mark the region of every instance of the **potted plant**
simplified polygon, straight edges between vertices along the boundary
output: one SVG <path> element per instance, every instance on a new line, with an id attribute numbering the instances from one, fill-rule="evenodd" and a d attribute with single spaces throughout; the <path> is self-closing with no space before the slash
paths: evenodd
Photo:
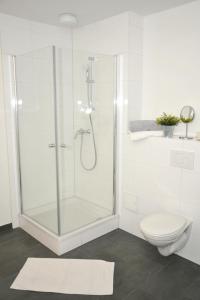
<path id="1" fill-rule="evenodd" d="M 172 137 L 173 135 L 174 129 L 176 125 L 180 122 L 180 118 L 176 116 L 170 114 L 168 115 L 165 113 L 164 112 L 161 116 L 156 119 L 156 122 L 157 124 L 162 126 L 165 138 L 166 137 Z"/>

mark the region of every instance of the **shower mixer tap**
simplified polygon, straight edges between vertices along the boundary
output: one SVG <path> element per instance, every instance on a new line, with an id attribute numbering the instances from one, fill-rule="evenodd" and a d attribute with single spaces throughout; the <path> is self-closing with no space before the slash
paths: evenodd
<path id="1" fill-rule="evenodd" d="M 78 135 L 90 134 L 90 129 L 84 130 L 83 128 L 79 128 L 81 129 L 77 130 L 74 136 L 74 140 L 75 139 L 79 136 Z"/>

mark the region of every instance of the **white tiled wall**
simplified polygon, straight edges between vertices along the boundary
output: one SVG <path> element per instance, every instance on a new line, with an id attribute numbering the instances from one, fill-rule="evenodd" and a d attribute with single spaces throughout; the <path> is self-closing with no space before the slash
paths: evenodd
<path id="1" fill-rule="evenodd" d="M 190 124 L 189 129 L 191 133 L 195 133 L 196 131 L 200 131 L 200 103 L 199 99 L 200 91 L 199 79 L 200 75 L 200 42 L 199 38 L 200 32 L 200 1 L 194 1 L 194 2 L 172 9 L 159 13 L 151 15 L 145 18 L 144 27 L 144 65 L 143 72 L 144 76 L 143 101 L 143 118 L 148 119 L 154 119 L 164 111 L 168 113 L 180 114 L 181 108 L 185 105 L 191 105 L 195 108 L 196 114 L 195 120 Z M 176 130 L 178 132 L 184 132 L 184 126 L 179 125 Z"/>
<path id="2" fill-rule="evenodd" d="M 99 53 L 103 54 L 114 55 L 122 53 L 127 52 L 128 46 L 128 13 L 124 13 L 98 22 L 85 26 L 81 27 L 74 31 L 74 45 L 75 49 L 86 51 L 90 51 L 94 53 Z"/>
<path id="3" fill-rule="evenodd" d="M 124 55 L 125 73 L 124 79 L 125 81 L 125 94 L 126 92 L 125 99 L 127 96 L 128 102 L 128 110 L 126 124 L 124 129 L 127 130 L 128 125 L 128 121 L 140 119 L 142 115 L 142 75 L 143 53 L 143 18 L 129 11 L 128 16 L 128 52 Z"/>

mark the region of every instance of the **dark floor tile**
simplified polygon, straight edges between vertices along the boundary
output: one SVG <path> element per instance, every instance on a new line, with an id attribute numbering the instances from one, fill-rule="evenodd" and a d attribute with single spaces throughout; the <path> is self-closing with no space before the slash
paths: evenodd
<path id="1" fill-rule="evenodd" d="M 125 296 L 127 296 L 130 292 L 143 285 L 144 281 L 154 272 L 159 272 L 163 265 L 152 260 L 151 257 L 141 255 L 140 253 L 132 252 L 131 247 L 127 248 L 127 243 L 118 243 L 119 239 L 117 239 L 115 244 L 114 241 L 110 242 L 104 239 L 99 239 L 95 241 L 97 242 L 92 242 L 82 247 L 77 250 L 77 257 L 79 258 L 102 259 L 115 262 L 114 292 L 113 299 L 121 300 Z M 72 257 L 73 252 L 68 254 L 64 257 Z M 109 299 L 109 297 L 105 297 L 105 299 Z"/>
<path id="2" fill-rule="evenodd" d="M 124 299 L 122 300 L 155 300 L 155 296 L 152 295 L 143 290 L 137 290 L 132 293 L 131 293 Z M 188 298 L 187 298 L 183 296 L 180 296 L 180 298 L 172 298 L 170 295 L 169 298 L 166 300 L 192 300 Z M 160 300 L 164 299 L 162 298 L 160 298 Z"/>
<path id="3" fill-rule="evenodd" d="M 15 237 L 11 232 L 10 239 L 4 237 L 3 241 L 0 242 L 0 279 L 11 275 L 20 271 L 25 262 L 27 258 L 32 256 L 35 257 L 53 257 L 53 252 L 52 252 L 44 246 L 27 234 L 24 234 L 22 230 L 16 230 Z"/>
<path id="4" fill-rule="evenodd" d="M 23 257 L 19 256 L 12 259 L 5 259 L 5 261 L 0 263 L 0 281 L 5 278 L 14 275 L 12 274 L 17 274 L 20 270 L 26 261 L 27 258 L 22 256 Z"/>
<path id="5" fill-rule="evenodd" d="M 32 248 L 33 247 L 39 244 L 39 242 L 27 234 L 22 234 L 24 233 L 20 230 L 15 231 L 10 234 L 4 235 L 4 237 L 0 239 L 0 264 L 5 261 L 5 260 L 8 256 L 11 259 L 22 255 Z"/>
<path id="6" fill-rule="evenodd" d="M 1 244 L 2 243 L 7 241 L 16 240 L 16 238 L 19 242 L 20 239 L 24 239 L 26 238 L 31 239 L 37 241 L 33 238 L 29 236 L 31 235 L 29 235 L 21 229 L 19 228 L 16 229 L 7 231 L 5 231 L 0 233 L 0 246 Z"/>
<path id="7" fill-rule="evenodd" d="M 185 293 L 188 287 L 194 282 L 196 278 L 200 276 L 200 267 L 193 263 L 180 257 L 176 256 L 176 261 L 166 266 L 158 273 L 152 274 L 146 282 L 144 289 L 150 294 L 154 295 L 154 300 L 169 300 L 171 299 L 176 300 L 180 300 L 186 297 Z M 200 293 L 198 298 L 200 300 Z"/>
<path id="8" fill-rule="evenodd" d="M 11 223 L 4 225 L 0 226 L 0 233 L 5 232 L 9 232 L 13 230 L 12 227 L 12 223 Z"/>
<path id="9" fill-rule="evenodd" d="M 57 255 L 49 249 L 44 246 L 45 245 L 39 244 L 37 245 L 36 245 L 30 249 L 29 249 L 28 253 L 25 253 L 24 255 L 26 258 L 31 257 L 46 258 L 44 257 L 49 258 L 58 258 L 58 255 Z"/>
<path id="10" fill-rule="evenodd" d="M 7 277 L 5 278 L 0 280 L 0 300 L 21 300 L 28 299 L 27 294 L 28 296 L 29 292 L 25 292 L 23 291 L 10 289 L 10 287 L 14 280 L 16 276 L 15 275 L 11 275 L 13 276 Z"/>
<path id="11" fill-rule="evenodd" d="M 147 257 L 145 258 L 138 254 L 139 255 L 135 256 L 132 260 L 125 263 L 123 262 L 116 262 L 115 276 L 114 289 L 114 296 L 119 300 L 128 295 L 131 291 L 135 291 L 138 287 L 142 287 L 147 278 L 151 276 L 155 273 L 158 273 L 163 266 L 154 262 L 153 262 L 149 259 Z"/>
<path id="12" fill-rule="evenodd" d="M 149 244 L 148 242 L 122 230 L 119 229 L 112 232 L 107 235 L 93 241 L 81 247 L 86 251 L 91 251 L 102 252 L 102 248 L 110 251 L 111 256 L 117 255 L 127 261 L 139 253 L 146 257 L 146 256 L 153 261 L 162 265 L 167 265 L 171 263 L 176 259 L 176 255 L 172 255 L 168 257 L 161 256 L 155 247 Z"/>
<path id="13" fill-rule="evenodd" d="M 192 300 L 199 300 L 200 298 L 200 277 L 199 277 L 195 279 L 189 286 L 185 288 L 184 292 L 185 296 Z"/>
<path id="14" fill-rule="evenodd" d="M 174 300 L 200 300 L 200 267 L 186 260 L 175 255 L 166 258 L 161 256 L 155 247 L 151 246 L 149 243 L 121 230 L 116 230 L 61 256 L 61 258 L 74 258 L 97 259 L 102 259 L 115 262 L 114 287 L 114 294 L 109 296 L 96 296 L 68 295 L 48 293 L 40 293 L 28 291 L 23 291 L 11 290 L 10 286 L 28 257 L 57 257 L 54 253 L 24 232 L 20 229 L 0 234 L 0 300 L 28 300 L 92 300 Z"/>
<path id="15" fill-rule="evenodd" d="M 137 290 L 133 292 L 128 295 L 124 300 L 155 300 L 153 296 L 141 290 Z"/>

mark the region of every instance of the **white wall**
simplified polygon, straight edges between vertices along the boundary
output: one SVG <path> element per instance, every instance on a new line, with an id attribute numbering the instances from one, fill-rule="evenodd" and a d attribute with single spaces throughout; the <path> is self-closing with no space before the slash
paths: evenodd
<path id="1" fill-rule="evenodd" d="M 79 50 L 111 55 L 115 55 L 120 53 L 127 52 L 128 46 L 128 13 L 124 13 L 110 18 L 85 26 L 81 27 L 74 31 L 74 48 Z"/>
<path id="2" fill-rule="evenodd" d="M 8 53 L 17 55 L 26 53 L 35 49 L 47 47 L 51 45 L 55 45 L 59 47 L 71 47 L 71 35 L 69 30 L 65 28 L 47 25 L 42 23 L 34 22 L 27 20 L 18 18 L 4 14 L 0 14 L 0 37 L 1 35 L 0 45 L 3 50 Z"/>
<path id="3" fill-rule="evenodd" d="M 71 49 L 72 45 L 71 37 L 71 33 L 68 29 L 60 27 L 52 26 L 40 23 L 28 21 L 29 20 L 22 19 L 7 15 L 0 14 L 0 48 L 2 48 L 4 53 L 7 53 L 15 55 L 21 55 L 31 51 L 50 46 L 54 45 L 60 48 Z M 13 134 L 13 129 L 11 125 L 11 121 L 12 119 L 10 111 L 7 111 L 8 123 L 7 121 L 8 126 L 7 130 L 10 136 L 12 132 Z M 14 180 L 12 180 L 10 188 L 12 197 L 12 203 L 16 202 L 16 191 L 14 188 Z M 10 173 L 14 174 L 13 173 L 13 166 L 10 162 Z M 7 164 L 7 159 L 4 154 L 3 161 Z M 10 145 L 10 148 L 14 147 L 14 145 Z M 8 160 L 12 160 L 11 155 Z M 15 227 L 17 224 L 17 220 L 16 218 Z M 16 215 L 17 211 L 16 209 L 14 215 Z M 2 197 L 1 193 L 0 195 L 0 199 Z M 46 198 L 45 201 L 49 201 Z M 12 155 L 12 150 L 10 152 Z M 73 175 L 69 178 L 73 177 Z"/>
<path id="4" fill-rule="evenodd" d="M 199 204 L 200 194 L 199 184 L 200 172 L 200 143 L 196 141 L 182 141 L 178 139 L 153 138 L 138 142 L 131 142 L 127 134 L 123 135 L 122 175 L 122 205 L 121 228 L 141 237 L 139 226 L 140 220 L 146 215 L 154 212 L 165 211 L 181 214 L 193 220 L 193 225 L 190 239 L 186 246 L 179 254 L 195 262 L 200 264 L 200 246 L 198 242 L 200 233 L 200 208 Z M 164 111 L 178 114 L 182 106 L 186 104 L 193 105 L 196 111 L 196 119 L 191 126 L 191 132 L 200 130 L 200 87 L 199 83 L 200 73 L 199 65 L 200 61 L 200 37 L 200 0 L 187 5 L 147 17 L 144 23 L 144 60 L 143 71 L 144 75 L 143 90 L 143 118 L 152 119 Z M 182 150 L 192 152 L 195 156 L 194 169 L 190 170 L 171 166 L 170 161 L 171 150 Z M 181 131 L 181 127 L 176 130 Z"/>
<path id="5" fill-rule="evenodd" d="M 200 12 L 200 1 L 194 1 L 193 3 L 184 5 L 161 13 L 155 14 L 145 18 L 144 27 L 144 65 L 143 74 L 144 72 L 143 107 L 143 119 L 154 119 L 164 111 L 168 113 L 173 113 L 179 115 L 181 108 L 185 105 L 191 105 L 195 108 L 196 114 L 195 120 L 190 126 L 191 134 L 200 130 L 200 86 L 199 82 L 200 74 L 200 20 L 199 16 Z M 180 125 L 177 129 L 178 133 L 183 130 L 183 126 Z"/>
<path id="6" fill-rule="evenodd" d="M 11 219 L 10 198 L 9 183 L 8 162 L 8 153 L 7 144 L 6 133 L 5 108 L 3 88 L 3 75 L 2 60 L 1 51 L 0 53 L 0 226 L 10 223 L 11 223 Z"/>

